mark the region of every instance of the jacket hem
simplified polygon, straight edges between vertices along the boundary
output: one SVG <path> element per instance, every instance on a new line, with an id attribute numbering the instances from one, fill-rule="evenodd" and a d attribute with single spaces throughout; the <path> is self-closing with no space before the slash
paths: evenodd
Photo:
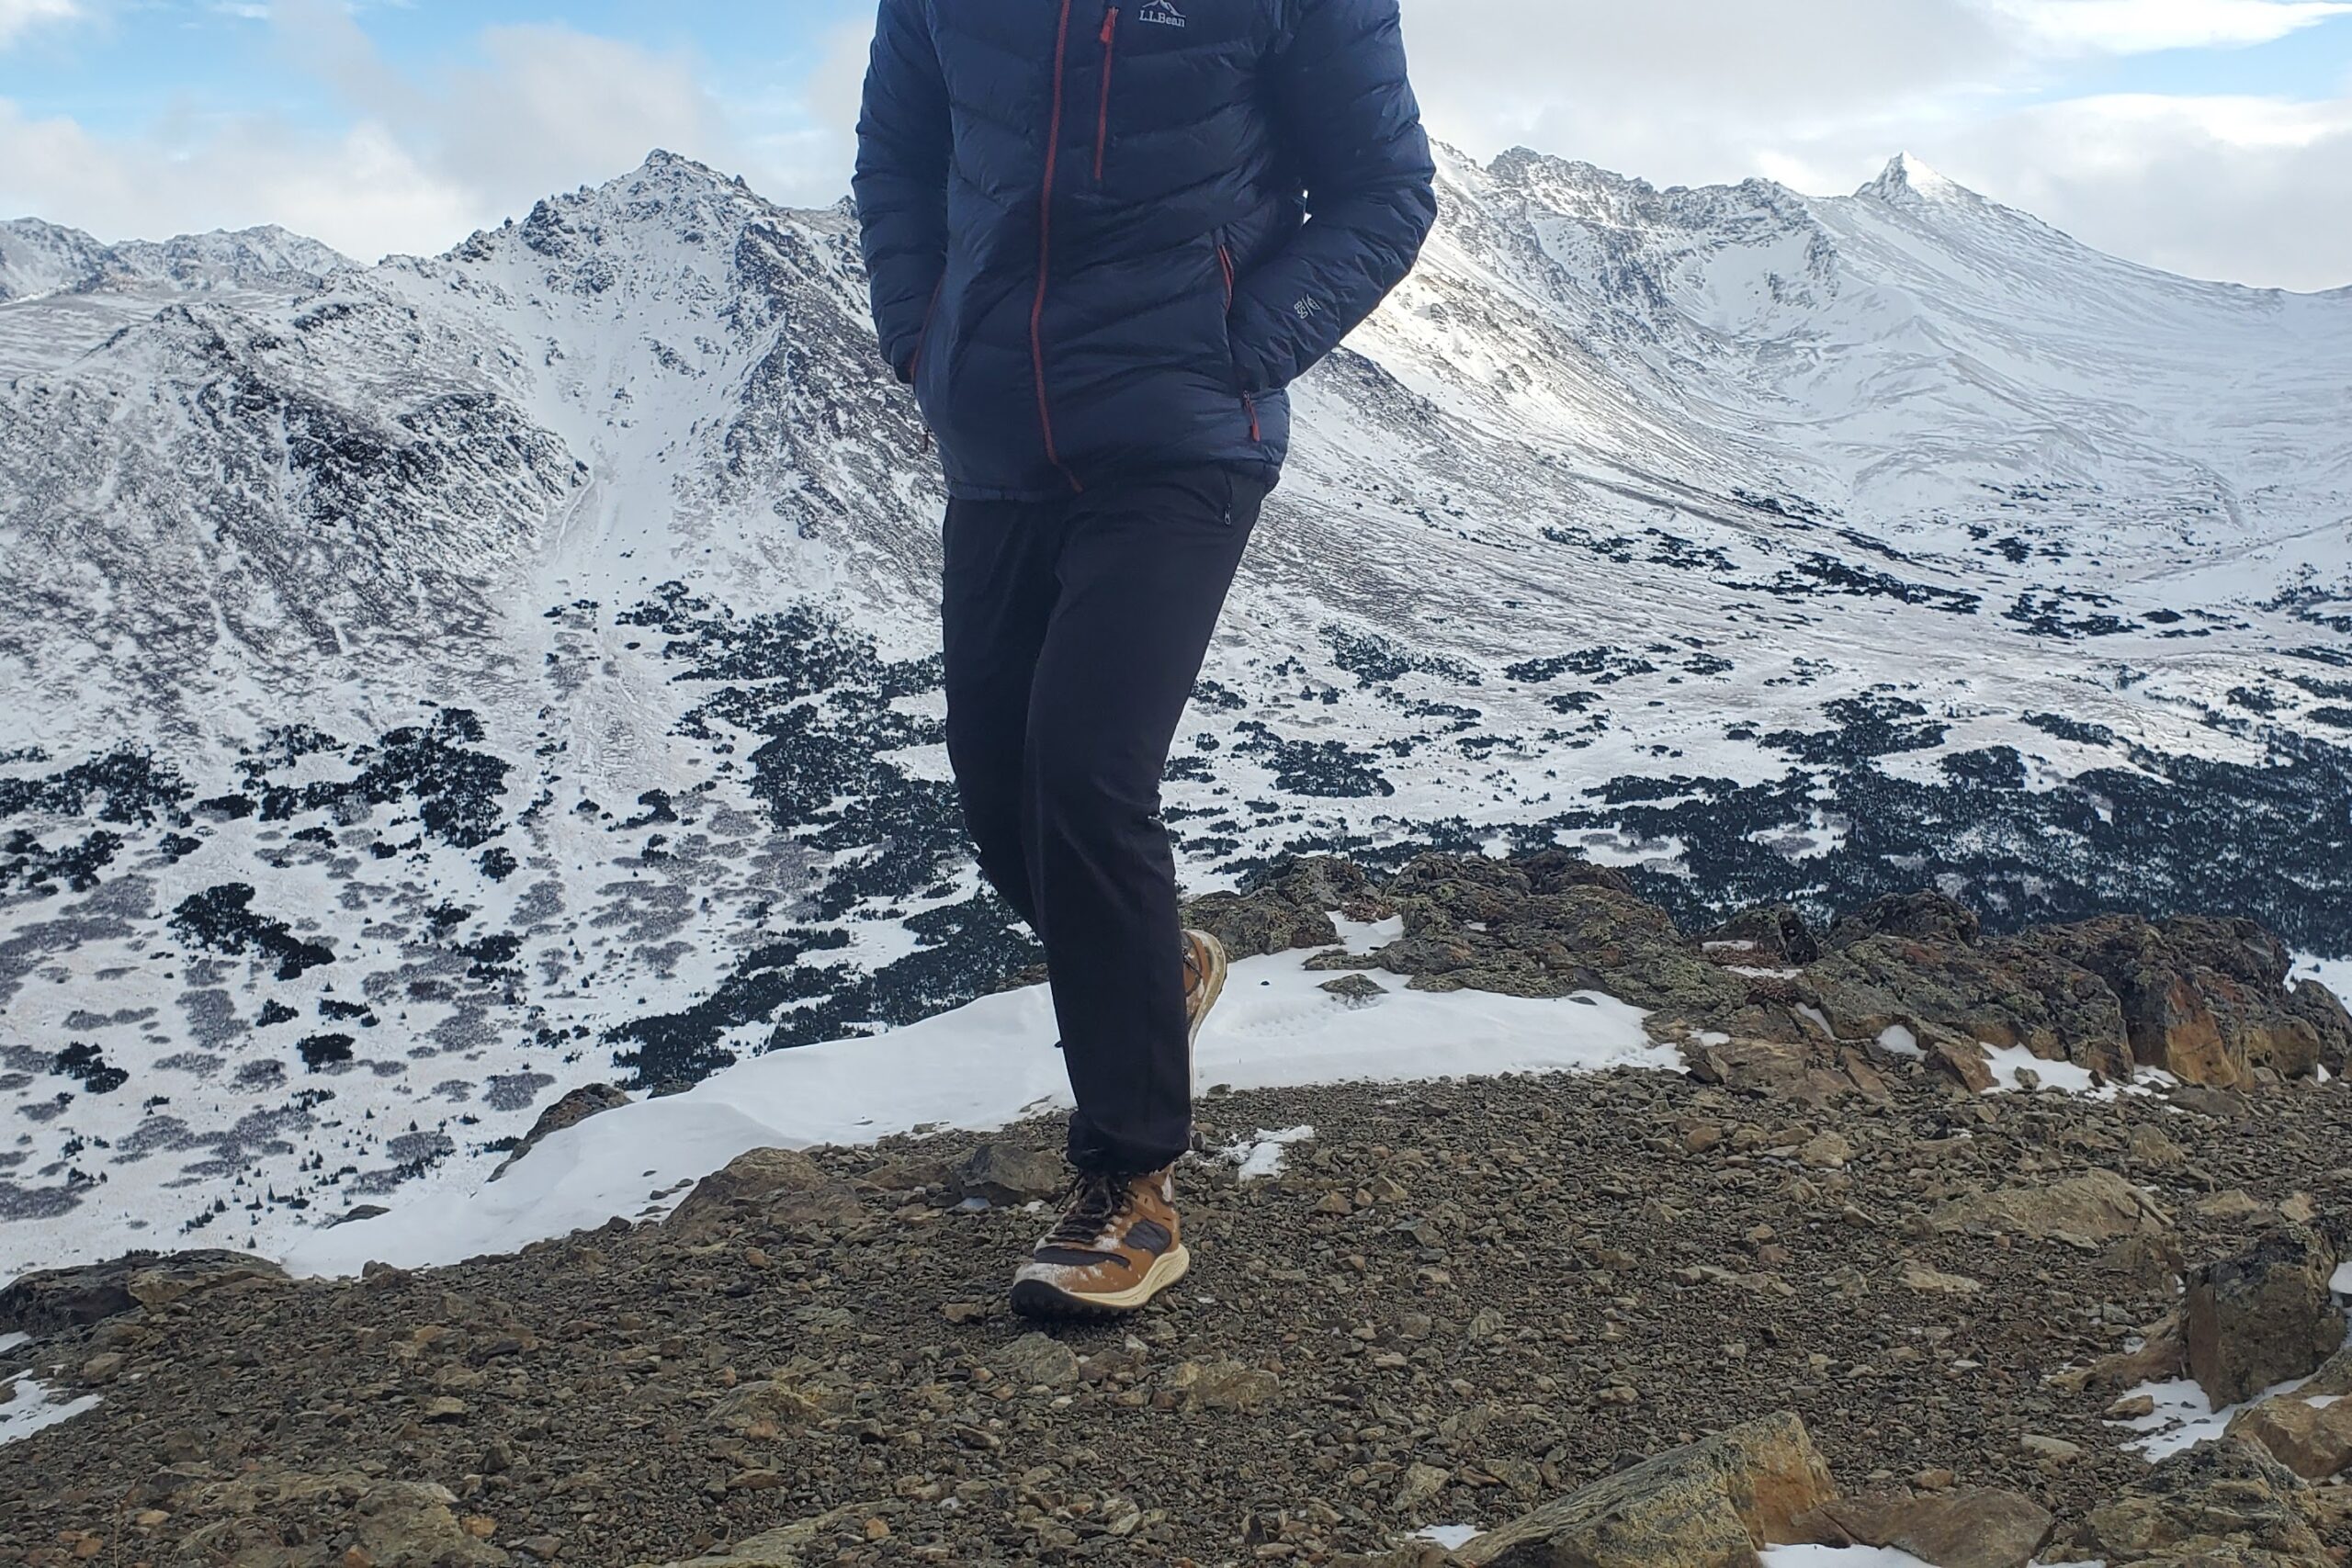
<path id="1" fill-rule="evenodd" d="M 1106 472 L 1090 475 L 1090 488 L 1112 485 L 1129 473 L 1137 478 L 1170 468 L 1226 468 L 1258 479 L 1270 492 L 1279 485 L 1283 463 L 1275 459 L 1238 457 L 1205 457 L 1119 472 Z M 1030 503 L 1072 500 L 1074 493 L 1067 481 L 1058 478 L 1029 486 L 989 485 L 947 479 L 944 482 L 950 500 L 961 502 Z"/>

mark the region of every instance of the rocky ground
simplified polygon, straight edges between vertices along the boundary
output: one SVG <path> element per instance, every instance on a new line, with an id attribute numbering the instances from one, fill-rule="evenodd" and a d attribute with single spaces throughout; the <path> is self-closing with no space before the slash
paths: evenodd
<path id="1" fill-rule="evenodd" d="M 2314 1067 L 2343 1046 L 2318 998 L 2232 976 L 2267 964 L 2252 927 L 2075 929 L 1992 953 L 1948 908 L 1910 899 L 1824 934 L 1763 913 L 1700 942 L 1641 922 L 1600 879 L 1454 862 L 1374 888 L 1333 869 L 1201 909 L 1245 949 L 1316 943 L 1320 907 L 1407 917 L 1371 986 L 1637 984 L 1644 970 L 1687 999 L 1659 1027 L 1686 1032 L 1691 1071 L 1208 1094 L 1200 1117 L 1209 1151 L 1311 1125 L 1268 1179 L 1207 1152 L 1181 1179 L 1194 1271 L 1174 1296 L 1125 1325 L 1035 1331 L 1002 1311 L 1002 1285 L 1059 1179 L 1050 1125 L 739 1159 L 661 1224 L 624 1224 L 445 1269 L 299 1282 L 219 1256 L 21 1280 L 0 1297 L 0 1324 L 36 1337 L 0 1359 L 63 1397 L 96 1393 L 96 1408 L 0 1450 L 0 1562 L 316 1564 L 750 1563 L 1416 1562 L 1423 1526 L 1510 1527 L 1461 1549 L 1466 1563 L 1737 1564 L 1763 1540 L 1895 1540 L 1943 1568 L 2049 1561 L 2324 1565 L 2352 1556 L 2352 1400 L 2275 1402 L 2241 1419 L 2238 1438 L 2150 1469 L 2113 1408 L 2138 1382 L 2194 1374 L 2225 1404 L 2316 1371 L 2346 1337 L 2329 1287 L 2352 1209 L 2352 1089 Z M 2160 1060 L 2211 1081 L 2112 1094 L 1977 1090 L 1981 1049 L 2028 992 L 2074 1021 L 2018 1043 L 2105 1078 Z M 2339 1357 L 2310 1388 L 2352 1394 L 2352 1363 Z"/>

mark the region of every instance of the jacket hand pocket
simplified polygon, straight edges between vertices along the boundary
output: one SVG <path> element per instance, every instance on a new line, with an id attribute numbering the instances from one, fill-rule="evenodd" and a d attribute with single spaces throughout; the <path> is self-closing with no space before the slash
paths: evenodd
<path id="1" fill-rule="evenodd" d="M 1222 294 L 1221 341 L 1224 351 L 1229 388 L 1239 397 L 1254 390 L 1242 368 L 1235 330 L 1234 312 L 1238 296 L 1238 275 L 1230 244 L 1220 231 L 1212 236 Z"/>

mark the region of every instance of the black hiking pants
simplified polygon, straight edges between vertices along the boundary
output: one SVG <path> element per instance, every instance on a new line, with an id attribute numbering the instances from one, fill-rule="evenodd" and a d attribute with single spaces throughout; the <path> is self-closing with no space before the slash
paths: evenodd
<path id="1" fill-rule="evenodd" d="M 1170 749 L 1266 492 L 1262 479 L 1214 465 L 1105 483 L 1067 499 L 1036 503 L 952 501 L 945 519 L 944 616 L 948 750 L 982 874 L 1042 941 L 1076 1109 L 1070 1120 L 1069 1156 L 1080 1168 L 1142 1174 L 1170 1164 L 1190 1147 L 1192 1098 L 1177 887 L 1159 795 Z"/>

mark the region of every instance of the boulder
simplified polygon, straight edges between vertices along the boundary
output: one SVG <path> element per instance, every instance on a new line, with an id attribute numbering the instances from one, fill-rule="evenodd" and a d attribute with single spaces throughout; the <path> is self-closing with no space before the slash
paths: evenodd
<path id="1" fill-rule="evenodd" d="M 1940 1040 L 2026 1049 L 2044 1060 L 2069 1061 L 2115 1077 L 2129 1077 L 2134 1063 L 2123 1018 L 2116 999 L 2096 975 L 2026 942 L 2006 940 L 1982 944 L 1874 934 L 1849 942 L 1806 970 L 1800 986 L 1839 1039 L 1876 1039 L 1892 1026 L 1905 1026 L 1924 1042 Z"/>
<path id="2" fill-rule="evenodd" d="M 1840 951 L 1874 937 L 1887 936 L 1926 942 L 1974 943 L 1982 930 L 1977 914 L 1939 892 L 1921 891 L 1881 897 L 1860 909 L 1839 916 L 1833 923 L 1826 943 L 1834 951 Z"/>
<path id="3" fill-rule="evenodd" d="M 2273 1563 L 2313 1568 L 2332 1561 L 2298 1505 L 2308 1490 L 2304 1482 L 2253 1443 L 2227 1437 L 2168 1457 L 2114 1502 L 2094 1509 L 2049 1557 L 2103 1561 L 2118 1565 Z"/>
<path id="4" fill-rule="evenodd" d="M 639 1563 L 635 1568 L 798 1568 L 833 1557 L 833 1538 L 845 1528 L 853 1529 L 867 1517 L 887 1508 L 887 1505 L 851 1505 L 820 1516 L 805 1519 L 740 1540 L 706 1554 L 664 1564 Z"/>
<path id="5" fill-rule="evenodd" d="M 2144 1383 L 2175 1381 L 2186 1373 L 2188 1361 L 2185 1333 L 2177 1314 L 2171 1314 L 2140 1330 L 2140 1348 L 2102 1356 L 2088 1366 L 2057 1373 L 2048 1381 L 2074 1392 L 2114 1392 L 2139 1387 Z"/>
<path id="6" fill-rule="evenodd" d="M 850 1410 L 854 1400 L 846 1391 L 795 1374 L 746 1382 L 722 1394 L 713 1404 L 706 1419 L 713 1427 L 748 1438 L 771 1439 Z"/>
<path id="7" fill-rule="evenodd" d="M 1464 1545 L 1454 1555 L 1472 1568 L 1758 1568 L 1759 1547 L 1801 1540 L 1797 1521 L 1832 1501 L 1837 1492 L 1827 1468 L 1796 1416 L 1785 1413 L 1747 1423 L 1606 1477 Z"/>
<path id="8" fill-rule="evenodd" d="M 1327 912 L 1304 909 L 1269 893 L 1207 895 L 1186 905 L 1183 915 L 1184 925 L 1214 934 L 1234 961 L 1303 948 L 1332 947 L 1340 942 L 1339 930 Z"/>
<path id="9" fill-rule="evenodd" d="M 1888 1493 L 1833 1500 L 1800 1523 L 1800 1529 L 1813 1539 L 1833 1545 L 1859 1545 L 1899 1550 L 1939 1568 L 2027 1568 L 2052 1532 L 2055 1516 L 2030 1499 L 2015 1493 L 1995 1489 L 1962 1488 L 1921 1494 Z"/>
<path id="10" fill-rule="evenodd" d="M 1035 1331 L 1019 1337 L 991 1355 L 993 1366 L 1023 1387 L 1040 1385 L 1057 1387 L 1078 1381 L 1080 1368 L 1078 1354 L 1068 1345 L 1047 1334 Z"/>
<path id="11" fill-rule="evenodd" d="M 2154 1201 L 2124 1179 L 2109 1170 L 2095 1170 L 2053 1181 L 2012 1183 L 1993 1190 L 1964 1195 L 1946 1201 L 1934 1212 L 1933 1222 L 1939 1230 L 2021 1236 L 2038 1240 L 2062 1239 L 2087 1246 L 2141 1234 L 2160 1234 L 2169 1229 L 2170 1222 Z"/>
<path id="12" fill-rule="evenodd" d="M 1743 909 L 1702 938 L 1705 944 L 1730 944 L 1734 962 L 1746 953 L 1745 961 L 1762 966 L 1792 965 L 1801 967 L 1815 962 L 1821 955 L 1821 944 L 1802 915 L 1791 906 L 1766 903 Z"/>
<path id="13" fill-rule="evenodd" d="M 1269 889 L 1300 908 L 1318 911 L 1336 911 L 1352 921 L 1368 922 L 1389 918 L 1386 899 L 1364 870 L 1345 858 L 1316 854 L 1278 863 L 1249 886 Z"/>
<path id="14" fill-rule="evenodd" d="M 956 1166 L 945 1159 L 923 1154 L 884 1157 L 862 1174 L 861 1179 L 878 1191 L 901 1194 L 923 1188 L 946 1189 L 956 1185 Z"/>
<path id="15" fill-rule="evenodd" d="M 630 1103 L 628 1095 L 615 1085 L 598 1083 L 573 1089 L 559 1099 L 544 1111 L 488 1178 L 494 1181 L 549 1134 L 578 1123 L 598 1114 Z"/>
<path id="16" fill-rule="evenodd" d="M 1181 1405 L 1185 1411 L 1214 1410 L 1250 1411 L 1269 1404 L 1280 1390 L 1278 1374 L 1232 1359 L 1208 1363 L 1184 1362 L 1170 1371 L 1167 1386 L 1181 1396 Z"/>
<path id="17" fill-rule="evenodd" d="M 2111 917 L 2071 926 L 2052 928 L 2036 934 L 2038 943 L 2098 974 L 2119 999 L 2135 1059 L 2144 1065 L 2159 1067 L 2189 1083 L 2230 1089 L 2246 1081 L 2248 1074 L 2243 1056 L 2233 1062 L 2224 1045 L 2218 1022 L 2181 954 L 2173 950 L 2157 926 L 2135 917 Z"/>
<path id="18" fill-rule="evenodd" d="M 2156 923 L 2118 915 L 2038 931 L 2030 942 L 2098 975 L 2119 1000 L 2137 1062 L 2163 1068 L 2188 1083 L 2223 1089 L 2245 1087 L 2262 1067 L 2290 1077 L 2303 1077 L 2352 1046 L 2352 1021 L 2285 984 L 2292 960 L 2283 942 L 2252 920 L 2180 917 Z"/>
<path id="19" fill-rule="evenodd" d="M 2337 1352 L 2298 1391 L 2305 1396 L 2319 1395 L 2352 1398 L 2352 1348 Z"/>
<path id="20" fill-rule="evenodd" d="M 1350 862 L 1329 857 L 1311 857 L 1278 864 L 1238 893 L 1210 894 L 1185 905 L 1184 924 L 1215 934 L 1234 960 L 1306 948 L 1334 947 L 1341 939 L 1329 911 L 1339 908 L 1356 919 L 1384 919 L 1388 911 L 1363 872 Z"/>
<path id="21" fill-rule="evenodd" d="M 1062 1157 L 1026 1146 L 1006 1143 L 990 1143 L 981 1145 L 956 1169 L 956 1187 L 965 1198 L 978 1197 L 1001 1207 L 1054 1199 L 1066 1189 L 1070 1179 L 1069 1169 Z"/>
<path id="22" fill-rule="evenodd" d="M 1683 1047 L 1687 1071 L 1698 1081 L 1742 1091 L 1793 1100 L 1817 1109 L 1865 1092 L 1849 1074 L 1833 1070 L 1815 1058 L 1815 1048 L 1803 1043 L 1736 1038 L 1707 1045 L 1687 1044 Z"/>
<path id="23" fill-rule="evenodd" d="M 1663 1039 L 1683 1025 L 1739 1032 L 1750 993 L 1746 978 L 1727 974 L 1680 936 L 1668 914 L 1568 856 L 1533 857 L 1521 863 L 1430 853 L 1410 862 L 1383 890 L 1404 922 L 1404 934 L 1379 953 L 1379 965 L 1425 990 L 1468 988 L 1526 997 L 1557 997 L 1600 988 L 1636 1005 L 1672 1013 L 1657 1021 Z"/>
<path id="24" fill-rule="evenodd" d="M 1929 1066 L 1972 1095 L 1990 1092 L 1997 1084 L 1985 1051 L 1979 1044 L 1938 1032 L 1924 1043 L 1925 1059 Z"/>
<path id="25" fill-rule="evenodd" d="M 2217 1408 L 2240 1403 L 2280 1382 L 2306 1376 L 2321 1367 L 2344 1342 L 2346 1318 L 2330 1293 L 2330 1281 L 2337 1265 L 2336 1250 L 2325 1237 L 2304 1226 L 2286 1226 L 2266 1234 L 2235 1256 L 2196 1267 L 2189 1272 L 2184 1313 L 2190 1372 Z"/>
<path id="26" fill-rule="evenodd" d="M 1576 887 L 1596 887 L 1631 897 L 1637 894 L 1631 878 L 1621 869 L 1595 864 L 1577 852 L 1555 845 L 1515 859 L 1514 863 L 1527 877 L 1532 891 L 1540 895 L 1556 894 Z"/>
<path id="27" fill-rule="evenodd" d="M 2317 1041 L 2319 1062 L 2333 1077 L 2341 1077 L 2352 1073 L 2352 1013 L 2333 990 L 2315 980 L 2305 979 L 2298 983 L 2288 998 L 2288 1010 L 2309 1024 Z"/>
<path id="28" fill-rule="evenodd" d="M 1973 1278 L 1939 1271 L 1915 1258 L 1905 1261 L 1898 1272 L 1898 1282 L 1905 1288 L 1922 1294 L 1971 1295 L 1982 1292 L 1985 1288 L 1983 1282 Z"/>
<path id="29" fill-rule="evenodd" d="M 698 1183 L 665 1223 L 668 1228 L 689 1236 L 704 1236 L 736 1224 L 761 1223 L 788 1227 L 853 1224 L 863 1216 L 856 1194 L 850 1184 L 826 1172 L 804 1153 L 764 1147 L 746 1152 Z"/>
<path id="30" fill-rule="evenodd" d="M 155 1310 L 189 1296 L 227 1287 L 284 1281 L 286 1275 L 276 1264 L 251 1255 L 223 1249 L 173 1253 L 134 1252 L 104 1263 L 27 1272 L 0 1290 L 0 1332 L 22 1332 L 37 1337 L 92 1324 L 143 1307 Z"/>
<path id="31" fill-rule="evenodd" d="M 300 1557 L 287 1547 L 325 1528 L 351 1531 L 357 1553 L 341 1561 L 369 1562 L 379 1568 L 495 1568 L 509 1562 L 509 1554 L 466 1531 L 454 1511 L 455 1494 L 438 1483 L 375 1477 L 353 1472 L 316 1473 L 255 1469 L 228 1481 L 201 1484 L 176 1495 L 173 1510 L 184 1519 L 207 1519 L 179 1539 L 174 1561 L 232 1562 L 265 1568 L 324 1559 Z"/>
<path id="32" fill-rule="evenodd" d="M 2282 1464 L 2310 1481 L 2326 1480 L 2352 1470 L 2352 1397 L 2300 1391 L 2259 1402 L 2233 1419 L 2228 1433 L 2258 1444 Z"/>

